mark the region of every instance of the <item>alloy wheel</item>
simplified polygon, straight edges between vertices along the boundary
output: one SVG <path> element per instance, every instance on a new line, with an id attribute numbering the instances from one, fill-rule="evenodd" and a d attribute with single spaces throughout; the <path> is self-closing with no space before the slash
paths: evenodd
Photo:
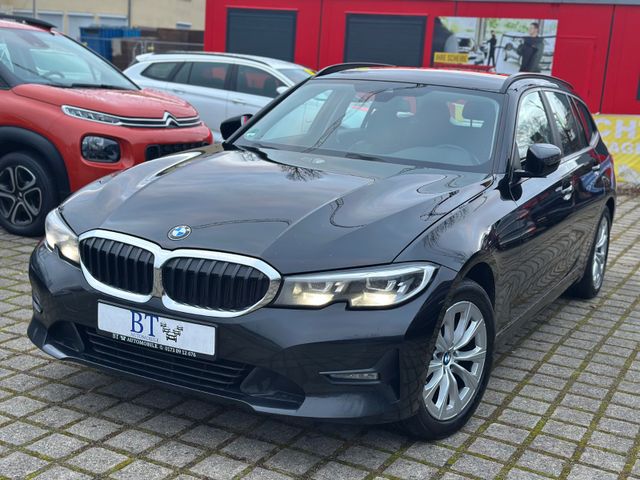
<path id="1" fill-rule="evenodd" d="M 593 285 L 596 290 L 600 288 L 603 282 L 608 250 L 609 236 L 609 226 L 607 218 L 603 216 L 599 226 L 594 249 L 592 263 L 592 273 Z"/>
<path id="2" fill-rule="evenodd" d="M 9 222 L 14 225 L 21 226 L 30 225 L 40 213 L 42 208 L 43 198 L 42 192 L 36 175 L 28 168 L 22 165 L 11 165 L 4 168 L 0 173 L 0 215 Z"/>
<path id="3" fill-rule="evenodd" d="M 427 377 L 423 392 L 423 400 L 430 415 L 441 421 L 449 420 L 462 413 L 475 396 L 480 387 L 487 353 L 487 327 L 480 309 L 471 301 L 460 301 L 449 307 L 445 313 L 442 326 L 438 334 L 435 349 L 428 367 Z"/>

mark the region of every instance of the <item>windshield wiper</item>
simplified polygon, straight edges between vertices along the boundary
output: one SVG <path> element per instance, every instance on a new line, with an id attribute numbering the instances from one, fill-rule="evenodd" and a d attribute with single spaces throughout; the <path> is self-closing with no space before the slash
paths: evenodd
<path id="1" fill-rule="evenodd" d="M 132 90 L 132 89 L 120 86 L 105 84 L 80 83 L 79 83 L 73 83 L 69 84 L 56 84 L 56 86 L 67 88 L 86 88 L 99 89 L 122 90 Z"/>

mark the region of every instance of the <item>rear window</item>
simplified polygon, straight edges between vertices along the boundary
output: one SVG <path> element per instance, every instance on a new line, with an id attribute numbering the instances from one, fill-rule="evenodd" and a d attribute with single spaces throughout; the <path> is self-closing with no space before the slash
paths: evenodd
<path id="1" fill-rule="evenodd" d="M 211 88 L 224 89 L 228 70 L 228 64 L 217 62 L 194 62 L 191 71 L 189 84 L 193 85 Z"/>
<path id="2" fill-rule="evenodd" d="M 177 62 L 159 62 L 152 64 L 144 70 L 141 74 L 146 77 L 152 79 L 165 81 L 169 79 L 171 75 L 176 68 L 178 64 Z"/>

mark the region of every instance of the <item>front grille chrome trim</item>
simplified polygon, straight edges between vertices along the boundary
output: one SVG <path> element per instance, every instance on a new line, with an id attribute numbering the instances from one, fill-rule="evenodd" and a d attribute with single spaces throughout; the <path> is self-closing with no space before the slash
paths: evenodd
<path id="1" fill-rule="evenodd" d="M 97 229 L 86 232 L 79 236 L 79 242 L 94 237 L 117 241 L 138 247 L 148 251 L 154 255 L 154 273 L 152 294 L 141 295 L 107 285 L 92 276 L 81 260 L 80 266 L 87 283 L 96 290 L 111 296 L 136 303 L 145 303 L 155 296 L 161 298 L 163 305 L 170 310 L 183 313 L 219 318 L 228 318 L 237 317 L 258 309 L 270 303 L 275 297 L 279 289 L 281 281 L 281 275 L 275 269 L 265 262 L 257 258 L 234 254 L 205 250 L 184 248 L 173 250 L 165 250 L 155 243 L 133 236 L 117 232 Z M 266 293 L 261 300 L 246 309 L 234 311 L 218 310 L 192 306 L 177 302 L 169 297 L 164 291 L 162 284 L 162 267 L 168 261 L 177 257 L 185 257 L 220 261 L 234 263 L 251 267 L 263 273 L 269 280 L 269 286 Z"/>

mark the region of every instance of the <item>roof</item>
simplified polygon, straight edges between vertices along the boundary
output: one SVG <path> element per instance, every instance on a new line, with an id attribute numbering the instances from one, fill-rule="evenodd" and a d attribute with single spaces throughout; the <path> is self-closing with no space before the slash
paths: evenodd
<path id="1" fill-rule="evenodd" d="M 160 53 L 154 53 L 139 55 L 136 60 L 143 62 L 154 59 L 177 60 L 198 60 L 204 57 L 212 59 L 218 58 L 237 59 L 247 60 L 268 65 L 274 68 L 302 68 L 300 65 L 278 59 L 260 56 L 243 54 L 216 52 L 192 52 L 186 51 L 184 52 Z"/>
<path id="2" fill-rule="evenodd" d="M 43 30 L 41 29 L 50 30 L 56 27 L 48 22 L 39 19 L 35 19 L 28 17 L 17 16 L 0 13 L 0 28 L 10 28 L 30 30 Z"/>
<path id="3" fill-rule="evenodd" d="M 343 79 L 404 82 L 409 83 L 420 83 L 499 92 L 521 83 L 559 87 L 565 89 L 571 88 L 569 84 L 557 78 L 541 74 L 521 73 L 510 76 L 505 75 L 444 69 L 383 67 L 347 69 L 325 75 L 320 78 L 333 79 Z"/>

